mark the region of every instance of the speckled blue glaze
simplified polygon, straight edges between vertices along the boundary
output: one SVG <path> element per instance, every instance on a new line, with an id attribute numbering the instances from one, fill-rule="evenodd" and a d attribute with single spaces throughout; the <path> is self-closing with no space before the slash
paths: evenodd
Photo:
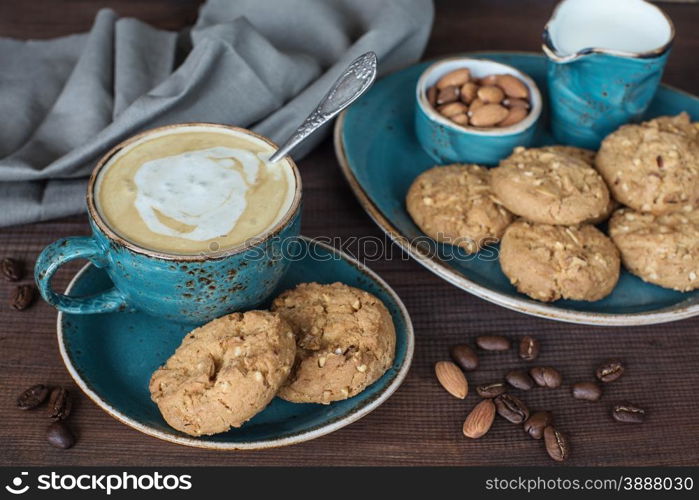
<path id="1" fill-rule="evenodd" d="M 660 82 L 669 51 L 660 56 L 652 58 L 632 58 L 600 53 L 591 53 L 571 62 L 548 61 L 547 74 L 551 113 L 551 128 L 557 140 L 566 144 L 593 149 L 597 149 L 605 136 L 627 122 L 640 120 L 650 104 Z"/>
<path id="2" fill-rule="evenodd" d="M 103 313 L 135 309 L 169 320 L 195 324 L 200 324 L 232 311 L 256 306 L 266 299 L 279 283 L 290 263 L 284 254 L 284 245 L 300 234 L 300 205 L 293 216 L 283 228 L 260 243 L 231 255 L 208 255 L 197 260 L 179 260 L 173 257 L 165 258 L 145 251 L 139 252 L 107 236 L 91 218 L 92 236 L 63 238 L 46 247 L 36 262 L 35 275 L 39 290 L 44 299 L 61 311 L 73 314 Z M 56 293 L 50 288 L 50 278 L 62 264 L 78 258 L 89 259 L 96 267 L 104 269 L 115 286 L 96 296 L 75 298 Z"/>
<path id="3" fill-rule="evenodd" d="M 645 0 L 627 0 L 623 2 L 572 0 L 560 0 L 544 30 L 542 49 L 548 58 L 547 78 L 551 112 L 551 127 L 554 137 L 565 144 L 597 150 L 603 138 L 623 124 L 640 121 L 656 93 L 674 39 L 674 29 L 671 19 L 656 6 Z M 617 40 L 610 43 L 610 37 L 632 37 L 640 39 L 637 45 L 626 45 Z M 600 25 L 600 20 L 618 16 L 616 25 Z M 638 51 L 631 51 L 631 47 L 636 47 Z"/>
<path id="4" fill-rule="evenodd" d="M 59 315 L 58 341 L 63 359 L 70 373 L 84 392 L 107 412 L 124 423 L 150 435 L 180 444 L 217 449 L 262 448 L 290 444 L 314 438 L 353 422 L 379 405 L 398 387 L 408 371 L 412 357 L 414 340 L 410 318 L 397 295 L 370 270 L 337 250 L 301 237 L 297 239 L 288 271 L 277 285 L 273 296 L 302 282 L 331 283 L 337 281 L 365 290 L 377 296 L 388 308 L 396 329 L 396 347 L 394 363 L 381 378 L 355 397 L 327 405 L 311 404 L 295 404 L 275 398 L 266 409 L 241 427 L 218 435 L 193 438 L 173 429 L 163 419 L 156 405 L 151 401 L 148 386 L 152 373 L 172 355 L 191 326 L 144 314 L 138 311 L 91 315 L 64 313 Z M 71 285 L 68 296 L 75 297 L 102 293 L 113 285 L 105 270 L 89 265 L 82 271 Z"/>

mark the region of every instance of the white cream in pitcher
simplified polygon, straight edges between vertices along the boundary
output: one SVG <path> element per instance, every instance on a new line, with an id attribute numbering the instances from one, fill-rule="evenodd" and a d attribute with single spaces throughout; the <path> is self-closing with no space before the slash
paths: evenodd
<path id="1" fill-rule="evenodd" d="M 266 160 L 274 150 L 269 144 L 241 132 L 214 127 L 198 126 L 171 130 L 151 135 L 124 148 L 105 166 L 97 181 L 97 207 L 113 230 L 139 246 L 168 253 L 189 254 L 230 248 L 264 232 L 276 224 L 290 208 L 295 188 L 292 170 L 286 160 L 271 164 Z"/>

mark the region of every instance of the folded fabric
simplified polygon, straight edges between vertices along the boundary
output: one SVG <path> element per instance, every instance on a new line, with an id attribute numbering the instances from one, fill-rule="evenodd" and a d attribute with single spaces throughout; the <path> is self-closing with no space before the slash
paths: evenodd
<path id="1" fill-rule="evenodd" d="M 142 130 L 173 123 L 199 121 L 231 124 L 249 128 L 281 143 L 312 110 L 344 68 L 359 55 L 372 49 L 378 56 L 381 75 L 420 59 L 431 28 L 433 15 L 432 0 L 210 0 L 202 6 L 196 25 L 181 33 L 158 30 L 135 19 L 120 18 L 111 10 L 100 10 L 89 33 L 48 40 L 19 40 L 0 38 L 0 111 L 4 124 L 0 140 L 0 226 L 44 220 L 84 211 L 85 182 L 97 159 L 117 143 Z M 323 137 L 317 133 L 293 155 L 299 159 Z"/>

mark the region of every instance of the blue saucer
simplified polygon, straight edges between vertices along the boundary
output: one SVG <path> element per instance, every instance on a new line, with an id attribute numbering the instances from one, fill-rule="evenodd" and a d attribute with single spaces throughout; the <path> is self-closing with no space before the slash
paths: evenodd
<path id="1" fill-rule="evenodd" d="M 682 293 L 648 284 L 624 270 L 613 293 L 604 299 L 596 302 L 562 300 L 549 304 L 534 301 L 516 291 L 502 272 L 497 257 L 497 247 L 487 249 L 472 257 L 455 247 L 435 243 L 419 231 L 405 209 L 405 196 L 410 185 L 418 174 L 434 165 L 434 161 L 421 149 L 414 132 L 415 86 L 420 75 L 431 62 L 425 62 L 395 73 L 381 80 L 338 119 L 335 131 L 336 152 L 344 174 L 360 202 L 371 217 L 395 242 L 431 271 L 470 293 L 505 307 L 535 316 L 578 323 L 608 325 L 627 325 L 657 323 L 677 320 L 699 314 L 699 291 Z M 528 74 L 535 80 L 546 100 L 546 58 L 536 54 L 498 52 L 463 54 L 463 56 L 490 59 L 513 66 Z M 660 86 L 645 118 L 687 111 L 695 120 L 699 120 L 699 98 L 666 86 Z M 548 131 L 542 131 L 535 145 L 554 144 Z M 548 125 L 547 111 L 544 107 L 543 120 Z"/>
<path id="2" fill-rule="evenodd" d="M 299 242 L 299 259 L 294 261 L 276 292 L 280 292 L 303 282 L 331 283 L 337 281 L 368 291 L 381 299 L 390 311 L 396 328 L 397 339 L 395 363 L 380 379 L 355 397 L 328 405 L 290 403 L 277 398 L 262 412 L 238 429 L 212 436 L 193 438 L 169 427 L 150 398 L 148 384 L 152 374 L 175 350 L 191 327 L 154 318 L 142 313 L 118 313 L 87 315 L 58 314 L 58 338 L 61 354 L 68 370 L 82 390 L 103 409 L 120 421 L 147 434 L 183 445 L 219 449 L 250 449 L 276 447 L 301 442 L 327 434 L 361 418 L 384 402 L 398 387 L 406 375 L 412 358 L 414 342 L 411 320 L 401 300 L 383 280 L 365 266 L 334 248 L 303 238 Z M 67 294 L 81 296 L 99 292 L 111 286 L 109 279 L 103 271 L 87 264 L 68 286 Z"/>

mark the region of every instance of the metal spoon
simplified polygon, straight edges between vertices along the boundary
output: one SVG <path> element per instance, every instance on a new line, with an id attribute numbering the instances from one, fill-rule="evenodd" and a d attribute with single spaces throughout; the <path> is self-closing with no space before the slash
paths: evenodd
<path id="1" fill-rule="evenodd" d="M 372 85 L 376 78 L 377 68 L 377 55 L 373 52 L 367 52 L 353 61 L 334 84 L 315 109 L 301 124 L 289 138 L 270 158 L 269 162 L 276 162 L 288 155 L 294 148 L 314 132 L 361 96 Z"/>

